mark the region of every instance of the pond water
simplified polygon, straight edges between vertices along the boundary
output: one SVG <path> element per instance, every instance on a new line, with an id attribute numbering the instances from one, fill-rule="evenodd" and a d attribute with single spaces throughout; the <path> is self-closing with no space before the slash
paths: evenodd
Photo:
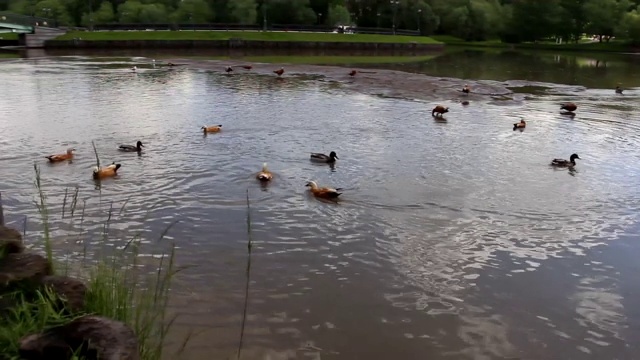
<path id="1" fill-rule="evenodd" d="M 27 241 L 37 247 L 41 225 L 35 205 L 34 162 L 41 166 L 42 183 L 51 207 L 57 256 L 77 257 L 83 250 L 73 233 L 100 233 L 111 204 L 115 210 L 108 243 L 122 247 L 130 234 L 139 232 L 147 244 L 145 255 L 157 254 L 164 247 L 155 240 L 174 221 L 167 238 L 178 243 L 177 265 L 187 265 L 172 294 L 178 334 L 194 333 L 184 355 L 189 359 L 235 358 L 243 306 L 247 239 L 247 192 L 251 203 L 253 259 L 244 359 L 552 359 L 587 358 L 628 359 L 637 356 L 640 331 L 638 240 L 640 125 L 637 108 L 640 67 L 635 57 L 618 56 L 601 60 L 579 55 L 453 52 L 416 64 L 383 65 L 437 76 L 545 82 L 521 84 L 515 91 L 527 94 L 522 101 L 502 102 L 480 97 L 464 108 L 449 98 L 436 101 L 453 108 L 445 122 L 434 122 L 429 112 L 434 102 L 386 98 L 360 94 L 329 82 L 246 74 L 236 76 L 184 67 L 172 70 L 147 67 L 135 74 L 127 68 L 149 62 L 139 57 L 74 56 L 29 58 L 0 62 L 0 143 L 1 189 L 7 222 L 20 228 L 27 216 Z M 79 203 L 86 202 L 83 222 L 71 222 L 60 215 L 66 188 L 79 187 Z M 309 180 L 345 189 L 339 204 L 321 202 L 307 195 L 304 185 Z M 90 176 L 94 163 L 93 140 L 103 163 L 122 163 L 118 178 L 95 183 Z M 69 148 L 78 149 L 74 162 L 49 166 L 43 156 Z M 332 166 L 309 163 L 309 153 L 336 151 L 340 159 Z M 550 159 L 580 154 L 575 171 L 550 168 Z M 253 177 L 265 161 L 277 177 L 264 188 Z M 119 143 L 134 144 L 139 139 L 147 146 L 141 155 L 117 152 Z M 580 105 L 575 117 L 560 116 L 558 103 L 572 100 Z M 203 125 L 223 124 L 223 132 L 204 136 L 199 128 Z M 529 122 L 523 133 L 511 128 L 521 116 Z M 611 89 L 619 82 L 628 89 L 622 97 Z"/>

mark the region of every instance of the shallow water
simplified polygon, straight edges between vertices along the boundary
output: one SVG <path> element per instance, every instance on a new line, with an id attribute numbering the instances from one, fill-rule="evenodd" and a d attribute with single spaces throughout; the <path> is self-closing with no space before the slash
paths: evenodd
<path id="1" fill-rule="evenodd" d="M 638 352 L 640 309 L 635 300 L 640 293 L 637 262 L 639 130 L 636 89 L 617 97 L 609 86 L 591 87 L 587 84 L 551 85 L 548 76 L 495 79 L 527 93 L 526 100 L 503 102 L 480 98 L 465 108 L 449 99 L 441 102 L 452 109 L 440 123 L 429 117 L 431 103 L 358 94 L 327 82 L 245 74 L 232 76 L 184 67 L 171 70 L 151 67 L 145 58 L 59 57 L 3 62 L 0 67 L 0 82 L 5 90 L 0 98 L 1 188 L 7 221 L 19 228 L 27 215 L 27 240 L 36 247 L 41 224 L 32 201 L 35 197 L 33 162 L 40 164 L 43 186 L 52 208 L 57 255 L 76 257 L 84 250 L 74 236 L 80 231 L 99 234 L 113 201 L 110 244 L 121 247 L 130 233 L 141 232 L 149 256 L 162 250 L 156 238 L 173 222 L 168 238 L 178 243 L 178 264 L 193 266 L 181 274 L 174 293 L 173 310 L 181 314 L 176 330 L 182 335 L 195 330 L 185 358 L 202 359 L 235 357 L 242 312 L 247 235 L 247 190 L 251 203 L 253 247 L 252 279 L 244 355 L 249 359 L 484 359 L 633 358 Z M 86 202 L 84 221 L 70 223 L 60 217 L 65 188 L 79 186 L 79 204 Z M 314 200 L 304 191 L 307 180 L 345 189 L 339 205 Z M 97 146 L 102 163 L 122 163 L 119 177 L 96 184 L 89 176 L 95 161 L 91 141 Z M 549 160 L 573 153 L 581 155 L 575 171 L 549 168 Z M 73 162 L 50 166 L 42 156 L 63 151 L 72 146 L 78 150 Z M 308 162 L 308 153 L 335 151 L 340 158 L 334 167 Z M 253 177 L 265 160 L 277 178 L 267 187 L 259 186 Z M 141 155 L 117 152 L 117 144 L 140 141 L 147 146 Z M 558 103 L 575 100 L 580 106 L 574 118 L 559 115 Z M 222 133 L 203 136 L 200 126 L 222 124 Z M 511 131 L 521 116 L 528 120 L 526 131 Z M 135 74 L 126 70 L 134 63 L 144 69 Z M 101 240 L 92 240 L 88 251 L 95 251 Z"/>

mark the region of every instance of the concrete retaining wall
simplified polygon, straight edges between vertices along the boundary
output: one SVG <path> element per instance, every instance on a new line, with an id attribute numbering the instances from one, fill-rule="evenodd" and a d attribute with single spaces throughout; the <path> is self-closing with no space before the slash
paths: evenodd
<path id="1" fill-rule="evenodd" d="M 353 42 L 305 42 L 283 41 L 264 41 L 233 39 L 227 40 L 119 40 L 92 41 L 77 39 L 73 40 L 49 40 L 45 42 L 45 48 L 52 49 L 74 48 L 81 49 L 113 49 L 117 48 L 136 49 L 239 49 L 294 49 L 317 50 L 378 50 L 401 51 L 417 51 L 421 50 L 430 51 L 443 49 L 444 44 L 397 43 L 375 43 Z"/>

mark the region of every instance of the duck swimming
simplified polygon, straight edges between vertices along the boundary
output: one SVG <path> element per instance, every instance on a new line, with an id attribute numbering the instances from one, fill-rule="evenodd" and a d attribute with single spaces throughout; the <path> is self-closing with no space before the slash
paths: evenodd
<path id="1" fill-rule="evenodd" d="M 136 72 L 137 70 L 137 66 L 133 66 L 131 69 L 132 72 Z"/>
<path id="2" fill-rule="evenodd" d="M 466 84 L 465 84 L 462 89 L 462 92 L 467 94 L 470 93 L 470 89 L 468 85 Z"/>
<path id="3" fill-rule="evenodd" d="M 315 181 L 309 181 L 305 186 L 310 188 L 311 193 L 316 197 L 330 199 L 335 199 L 341 195 L 340 190 L 343 190 L 340 188 L 336 188 L 336 189 L 325 187 L 320 188 Z"/>
<path id="4" fill-rule="evenodd" d="M 51 162 L 58 162 L 72 159 L 74 155 L 72 152 L 76 150 L 73 148 L 69 148 L 65 154 L 59 154 L 47 156 L 45 157 Z"/>
<path id="5" fill-rule="evenodd" d="M 513 130 L 515 131 L 517 129 L 524 129 L 526 127 L 526 123 L 524 119 L 520 119 L 522 120 L 518 123 L 514 123 L 513 126 Z"/>
<path id="6" fill-rule="evenodd" d="M 216 133 L 221 131 L 221 129 L 222 125 L 207 126 L 205 125 L 201 127 L 201 128 L 205 134 L 208 133 Z"/>
<path id="7" fill-rule="evenodd" d="M 616 94 L 623 94 L 623 90 L 624 89 L 620 88 L 620 86 L 616 86 L 615 90 Z"/>
<path id="8" fill-rule="evenodd" d="M 553 159 L 550 165 L 552 166 L 561 167 L 572 167 L 576 165 L 575 159 L 580 159 L 579 155 L 574 153 L 570 156 L 570 160 L 560 159 Z"/>
<path id="9" fill-rule="evenodd" d="M 129 152 L 140 152 L 142 151 L 141 147 L 145 147 L 144 146 L 141 141 L 137 141 L 137 143 L 135 146 L 131 145 L 120 145 L 119 148 L 120 151 Z"/>
<path id="10" fill-rule="evenodd" d="M 93 178 L 96 179 L 101 179 L 103 178 L 116 176 L 118 170 L 121 166 L 121 164 L 116 164 L 114 161 L 112 164 L 105 167 L 100 168 L 97 166 L 94 167 L 93 172 Z"/>
<path id="11" fill-rule="evenodd" d="M 257 179 L 261 181 L 266 182 L 272 180 L 273 176 L 273 175 L 267 168 L 267 163 L 263 163 L 262 169 L 261 170 L 256 176 Z"/>
<path id="12" fill-rule="evenodd" d="M 577 109 L 577 105 L 574 103 L 566 103 L 562 105 L 561 105 L 560 109 L 563 110 L 565 110 L 569 112 L 573 112 Z"/>
<path id="13" fill-rule="evenodd" d="M 334 163 L 336 159 L 340 159 L 339 158 L 335 152 L 336 151 L 331 151 L 328 157 L 327 155 L 320 153 L 311 153 L 310 158 L 311 161 L 318 162 L 330 163 Z"/>

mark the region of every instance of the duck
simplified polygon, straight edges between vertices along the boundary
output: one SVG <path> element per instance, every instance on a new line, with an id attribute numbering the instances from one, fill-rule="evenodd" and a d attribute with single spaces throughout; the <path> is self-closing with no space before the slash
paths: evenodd
<path id="1" fill-rule="evenodd" d="M 623 94 L 623 90 L 624 89 L 620 88 L 620 86 L 616 86 L 615 90 L 616 94 Z"/>
<path id="2" fill-rule="evenodd" d="M 261 170 L 256 176 L 256 178 L 261 181 L 266 182 L 272 180 L 273 176 L 273 175 L 267 168 L 267 164 L 268 163 L 264 162 Z"/>
<path id="3" fill-rule="evenodd" d="M 283 68 L 281 67 L 280 69 L 272 71 L 280 77 L 285 72 Z"/>
<path id="4" fill-rule="evenodd" d="M 121 164 L 116 164 L 114 161 L 112 164 L 105 167 L 100 168 L 97 166 L 94 167 L 93 172 L 93 178 L 96 179 L 101 179 L 103 178 L 116 176 L 118 170 L 121 166 Z"/>
<path id="5" fill-rule="evenodd" d="M 134 65 L 131 69 L 132 72 L 136 72 L 137 70 L 137 66 Z"/>
<path id="6" fill-rule="evenodd" d="M 468 85 L 466 84 L 465 84 L 462 89 L 462 92 L 468 94 L 470 91 L 470 89 Z"/>
<path id="7" fill-rule="evenodd" d="M 357 70 L 352 70 L 347 74 L 352 77 L 353 77 L 357 74 Z"/>
<path id="8" fill-rule="evenodd" d="M 328 157 L 327 155 L 326 155 L 322 153 L 311 153 L 310 158 L 311 161 L 329 163 L 334 163 L 336 159 L 339 159 L 335 151 L 331 151 Z"/>
<path id="9" fill-rule="evenodd" d="M 552 166 L 563 167 L 572 167 L 576 165 L 575 159 L 580 159 L 579 155 L 574 153 L 570 156 L 570 160 L 562 159 L 553 159 L 550 165 Z"/>
<path id="10" fill-rule="evenodd" d="M 140 152 L 142 151 L 141 147 L 145 147 L 144 146 L 141 141 L 137 141 L 136 145 L 120 145 L 119 148 L 120 151 L 129 152 Z"/>
<path id="11" fill-rule="evenodd" d="M 218 125 L 210 126 L 203 125 L 201 128 L 205 134 L 208 133 L 216 133 L 221 131 L 221 129 L 222 125 Z"/>
<path id="12" fill-rule="evenodd" d="M 330 199 L 336 199 L 343 193 L 339 192 L 342 188 L 337 188 L 319 187 L 315 181 L 309 181 L 305 186 L 310 188 L 311 193 L 316 197 Z"/>
<path id="13" fill-rule="evenodd" d="M 171 62 L 169 62 L 168 61 L 167 66 L 172 67 L 176 66 L 177 65 Z"/>
<path id="14" fill-rule="evenodd" d="M 449 112 L 448 107 L 440 106 L 442 105 L 437 105 L 432 111 L 432 116 L 436 116 L 439 115 L 442 117 L 443 114 Z M 434 115 L 435 114 L 437 115 Z"/>
<path id="15" fill-rule="evenodd" d="M 45 158 L 47 158 L 51 163 L 56 162 L 58 162 L 72 159 L 74 155 L 73 152 L 77 149 L 73 148 L 69 148 L 66 153 L 62 154 L 58 154 L 46 156 Z"/>
<path id="16" fill-rule="evenodd" d="M 233 68 L 231 66 L 227 66 L 225 70 L 226 73 L 229 73 L 233 71 Z"/>
<path id="17" fill-rule="evenodd" d="M 245 65 L 241 66 L 241 67 L 246 70 L 250 70 L 252 69 L 252 65 Z"/>
<path id="18" fill-rule="evenodd" d="M 565 110 L 569 112 L 573 112 L 577 109 L 577 105 L 574 103 L 569 102 L 569 103 L 562 104 L 560 108 L 561 110 Z"/>
<path id="19" fill-rule="evenodd" d="M 526 127 L 526 123 L 524 119 L 521 119 L 519 123 L 515 123 L 514 122 L 513 127 L 514 132 L 516 129 L 524 129 Z"/>

